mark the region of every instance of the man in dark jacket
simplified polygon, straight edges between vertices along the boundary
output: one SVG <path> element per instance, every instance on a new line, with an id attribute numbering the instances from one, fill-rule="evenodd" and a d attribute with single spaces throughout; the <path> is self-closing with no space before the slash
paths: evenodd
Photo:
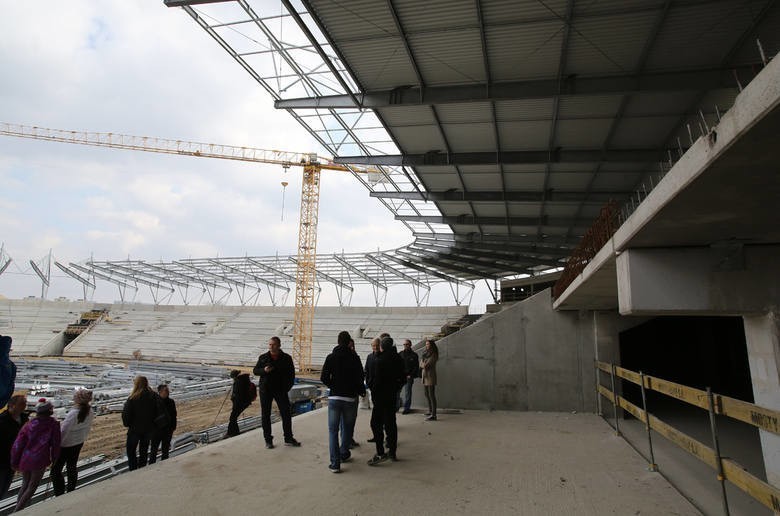
<path id="1" fill-rule="evenodd" d="M 8 400 L 7 409 L 4 413 L 0 414 L 0 499 L 5 498 L 14 475 L 14 471 L 11 467 L 10 462 L 10 451 L 18 433 L 22 427 L 28 420 L 28 416 L 25 412 L 26 406 L 26 397 L 22 395 L 14 395 Z"/>
<path id="2" fill-rule="evenodd" d="M 158 401 L 158 412 L 166 414 L 167 418 L 162 418 L 157 421 L 158 425 L 151 441 L 151 448 L 149 460 L 149 464 L 155 463 L 158 450 L 162 446 L 161 460 L 165 460 L 169 458 L 169 453 L 173 434 L 177 425 L 177 411 L 175 402 L 170 396 L 170 391 L 168 385 L 162 383 L 157 389 L 159 398 Z M 166 419 L 165 424 L 160 424 L 161 419 Z"/>
<path id="3" fill-rule="evenodd" d="M 351 337 L 347 331 L 341 331 L 336 339 L 338 344 L 326 358 L 323 367 L 320 380 L 330 389 L 328 400 L 328 427 L 329 431 L 330 471 L 336 473 L 340 472 L 340 463 L 348 461 L 351 457 L 350 447 L 352 440 L 357 413 L 357 402 L 359 396 L 365 395 L 362 366 L 359 357 L 350 348 Z M 342 427 L 341 443 L 339 443 L 339 431 Z"/>
<path id="4" fill-rule="evenodd" d="M 238 370 L 232 370 L 230 376 L 233 380 L 233 384 L 231 394 L 232 409 L 229 418 L 229 420 L 226 437 L 231 437 L 239 435 L 240 431 L 237 420 L 241 413 L 250 406 L 253 400 L 256 396 L 255 387 L 251 382 L 248 373 L 242 373 Z"/>
<path id="5" fill-rule="evenodd" d="M 372 365 L 370 389 L 371 389 L 374 406 L 372 414 L 371 423 L 376 450 L 376 455 L 367 463 L 372 466 L 390 459 L 396 461 L 397 435 L 397 428 L 395 416 L 396 404 L 398 393 L 405 380 L 403 361 L 395 350 L 392 337 L 384 337 L 381 342 L 381 352 L 375 359 Z M 383 429 L 387 436 L 387 454 L 385 453 Z"/>
<path id="6" fill-rule="evenodd" d="M 285 445 L 297 447 L 301 444 L 292 436 L 291 409 L 288 394 L 294 383 L 295 371 L 292 357 L 281 350 L 281 340 L 275 336 L 269 339 L 268 343 L 269 351 L 259 356 L 257 363 L 253 370 L 254 375 L 259 377 L 258 389 L 260 394 L 262 425 L 266 448 L 270 449 L 274 448 L 273 439 L 271 432 L 271 411 L 272 401 L 276 401 L 282 422 Z"/>
<path id="7" fill-rule="evenodd" d="M 403 344 L 403 349 L 399 354 L 403 360 L 404 364 L 404 369 L 406 377 L 404 387 L 405 387 L 403 400 L 404 406 L 402 414 L 409 414 L 411 406 L 412 388 L 415 379 L 419 374 L 419 356 L 412 349 L 412 344 L 410 340 L 406 339 Z"/>

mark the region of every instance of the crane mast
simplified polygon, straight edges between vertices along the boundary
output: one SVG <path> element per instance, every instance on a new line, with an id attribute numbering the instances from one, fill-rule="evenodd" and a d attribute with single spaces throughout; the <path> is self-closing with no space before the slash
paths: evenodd
<path id="1" fill-rule="evenodd" d="M 292 166 L 303 167 L 303 174 L 298 237 L 296 284 L 292 357 L 300 372 L 311 373 L 311 356 L 315 299 L 317 231 L 320 188 L 320 174 L 323 169 L 350 172 L 369 172 L 374 170 L 346 166 L 326 161 L 322 163 L 316 154 L 259 149 L 255 148 L 109 133 L 64 130 L 5 123 L 0 123 L 0 135 L 121 149 L 170 154 L 233 160 L 280 165 L 286 168 Z"/>

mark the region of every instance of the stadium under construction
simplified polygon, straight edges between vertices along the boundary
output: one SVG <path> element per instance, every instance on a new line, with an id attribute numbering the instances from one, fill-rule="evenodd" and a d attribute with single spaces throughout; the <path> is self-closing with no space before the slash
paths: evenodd
<path id="1" fill-rule="evenodd" d="M 780 222 L 780 152 L 780 5 L 773 0 L 709 1 L 376 0 L 281 0 L 281 6 L 258 0 L 165 0 L 264 89 L 277 109 L 286 110 L 333 158 L 306 157 L 298 254 L 294 256 L 49 263 L 83 286 L 84 300 L 99 282 L 120 290 L 117 304 L 35 299 L 0 301 L 0 333 L 14 336 L 14 353 L 27 368 L 41 359 L 82 383 L 85 375 L 106 378 L 105 411 L 123 394 L 108 387 L 147 366 L 180 380 L 180 393 L 220 388 L 229 368 L 251 367 L 265 338 L 276 334 L 316 371 L 341 330 L 350 331 L 363 358 L 371 339 L 384 332 L 415 342 L 437 338 L 439 421 L 425 421 L 418 411 L 399 417 L 399 461 L 370 467 L 365 443 L 341 476 L 328 475 L 327 410 L 310 410 L 293 419 L 301 449 L 264 450 L 258 432 L 197 448 L 168 461 L 31 507 L 29 513 L 118 514 L 134 512 L 139 500 L 164 513 L 223 514 L 258 510 L 258 490 L 269 514 L 318 513 L 669 514 L 770 514 L 780 512 Z M 414 235 L 409 245 L 381 252 L 316 255 L 316 202 L 320 168 L 349 172 Z M 468 314 L 468 295 L 486 279 L 495 297 L 486 314 Z M 382 297 L 393 285 L 411 289 L 416 307 L 385 307 Z M 453 307 L 427 307 L 426 295 L 436 283 L 451 288 Z M 350 295 L 358 285 L 373 290 L 374 307 L 350 307 Z M 56 140 L 55 133 L 5 126 L 2 135 Z M 320 281 L 338 292 L 338 307 L 316 306 Z M 128 290 L 150 288 L 155 304 L 132 304 Z M 359 411 L 357 440 L 369 438 L 367 414 Z M 45 268 L 32 260 L 43 287 L 52 279 Z M 421 389 L 416 389 L 413 406 L 424 407 Z M 0 253 L 0 269 L 9 267 L 10 256 Z M 206 158 L 203 150 L 172 151 Z M 29 389 L 41 388 L 41 378 L 32 376 Z M 267 295 L 269 306 L 259 306 L 261 287 Z"/>

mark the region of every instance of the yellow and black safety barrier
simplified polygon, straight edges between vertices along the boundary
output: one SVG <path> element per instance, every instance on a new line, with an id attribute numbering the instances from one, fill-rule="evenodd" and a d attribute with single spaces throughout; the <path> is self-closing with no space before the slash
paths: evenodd
<path id="1" fill-rule="evenodd" d="M 724 512 L 727 516 L 729 512 L 724 482 L 728 481 L 773 511 L 780 512 L 780 490 L 755 476 L 734 460 L 720 456 L 715 415 L 723 415 L 749 424 L 772 433 L 780 434 L 780 412 L 743 401 L 713 393 L 709 390 L 697 389 L 633 371 L 604 362 L 596 361 L 596 368 L 610 376 L 611 388 L 601 385 L 597 374 L 597 392 L 614 405 L 629 413 L 646 425 L 650 453 L 649 468 L 656 471 L 652 444 L 651 429 L 717 471 L 717 480 L 721 482 Z M 658 392 L 708 411 L 710 415 L 711 430 L 713 443 L 709 446 L 689 436 L 647 412 L 646 390 Z M 616 377 L 641 386 L 643 408 L 635 405 L 618 394 L 615 382 Z M 618 416 L 618 411 L 614 409 L 616 433 L 620 434 Z"/>

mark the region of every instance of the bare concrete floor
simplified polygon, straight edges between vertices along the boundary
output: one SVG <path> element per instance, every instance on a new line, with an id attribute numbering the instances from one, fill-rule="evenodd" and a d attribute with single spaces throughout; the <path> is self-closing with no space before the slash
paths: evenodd
<path id="1" fill-rule="evenodd" d="M 342 466 L 341 475 L 328 472 L 327 410 L 320 410 L 294 418 L 294 434 L 304 445 L 299 449 L 280 446 L 273 450 L 264 449 L 261 431 L 254 431 L 118 477 L 33 506 L 24 514 L 135 515 L 141 514 L 190 515 L 291 514 L 329 515 L 398 514 L 626 515 L 691 515 L 700 513 L 657 474 L 647 471 L 645 461 L 597 415 L 579 414 L 468 411 L 462 414 L 442 414 L 437 422 L 424 422 L 422 414 L 399 415 L 399 462 L 369 466 L 365 463 L 375 451 L 367 442 L 369 411 L 359 410 L 356 438 L 362 445 L 353 451 L 353 461 Z M 281 428 L 275 425 L 276 441 L 281 441 Z"/>

